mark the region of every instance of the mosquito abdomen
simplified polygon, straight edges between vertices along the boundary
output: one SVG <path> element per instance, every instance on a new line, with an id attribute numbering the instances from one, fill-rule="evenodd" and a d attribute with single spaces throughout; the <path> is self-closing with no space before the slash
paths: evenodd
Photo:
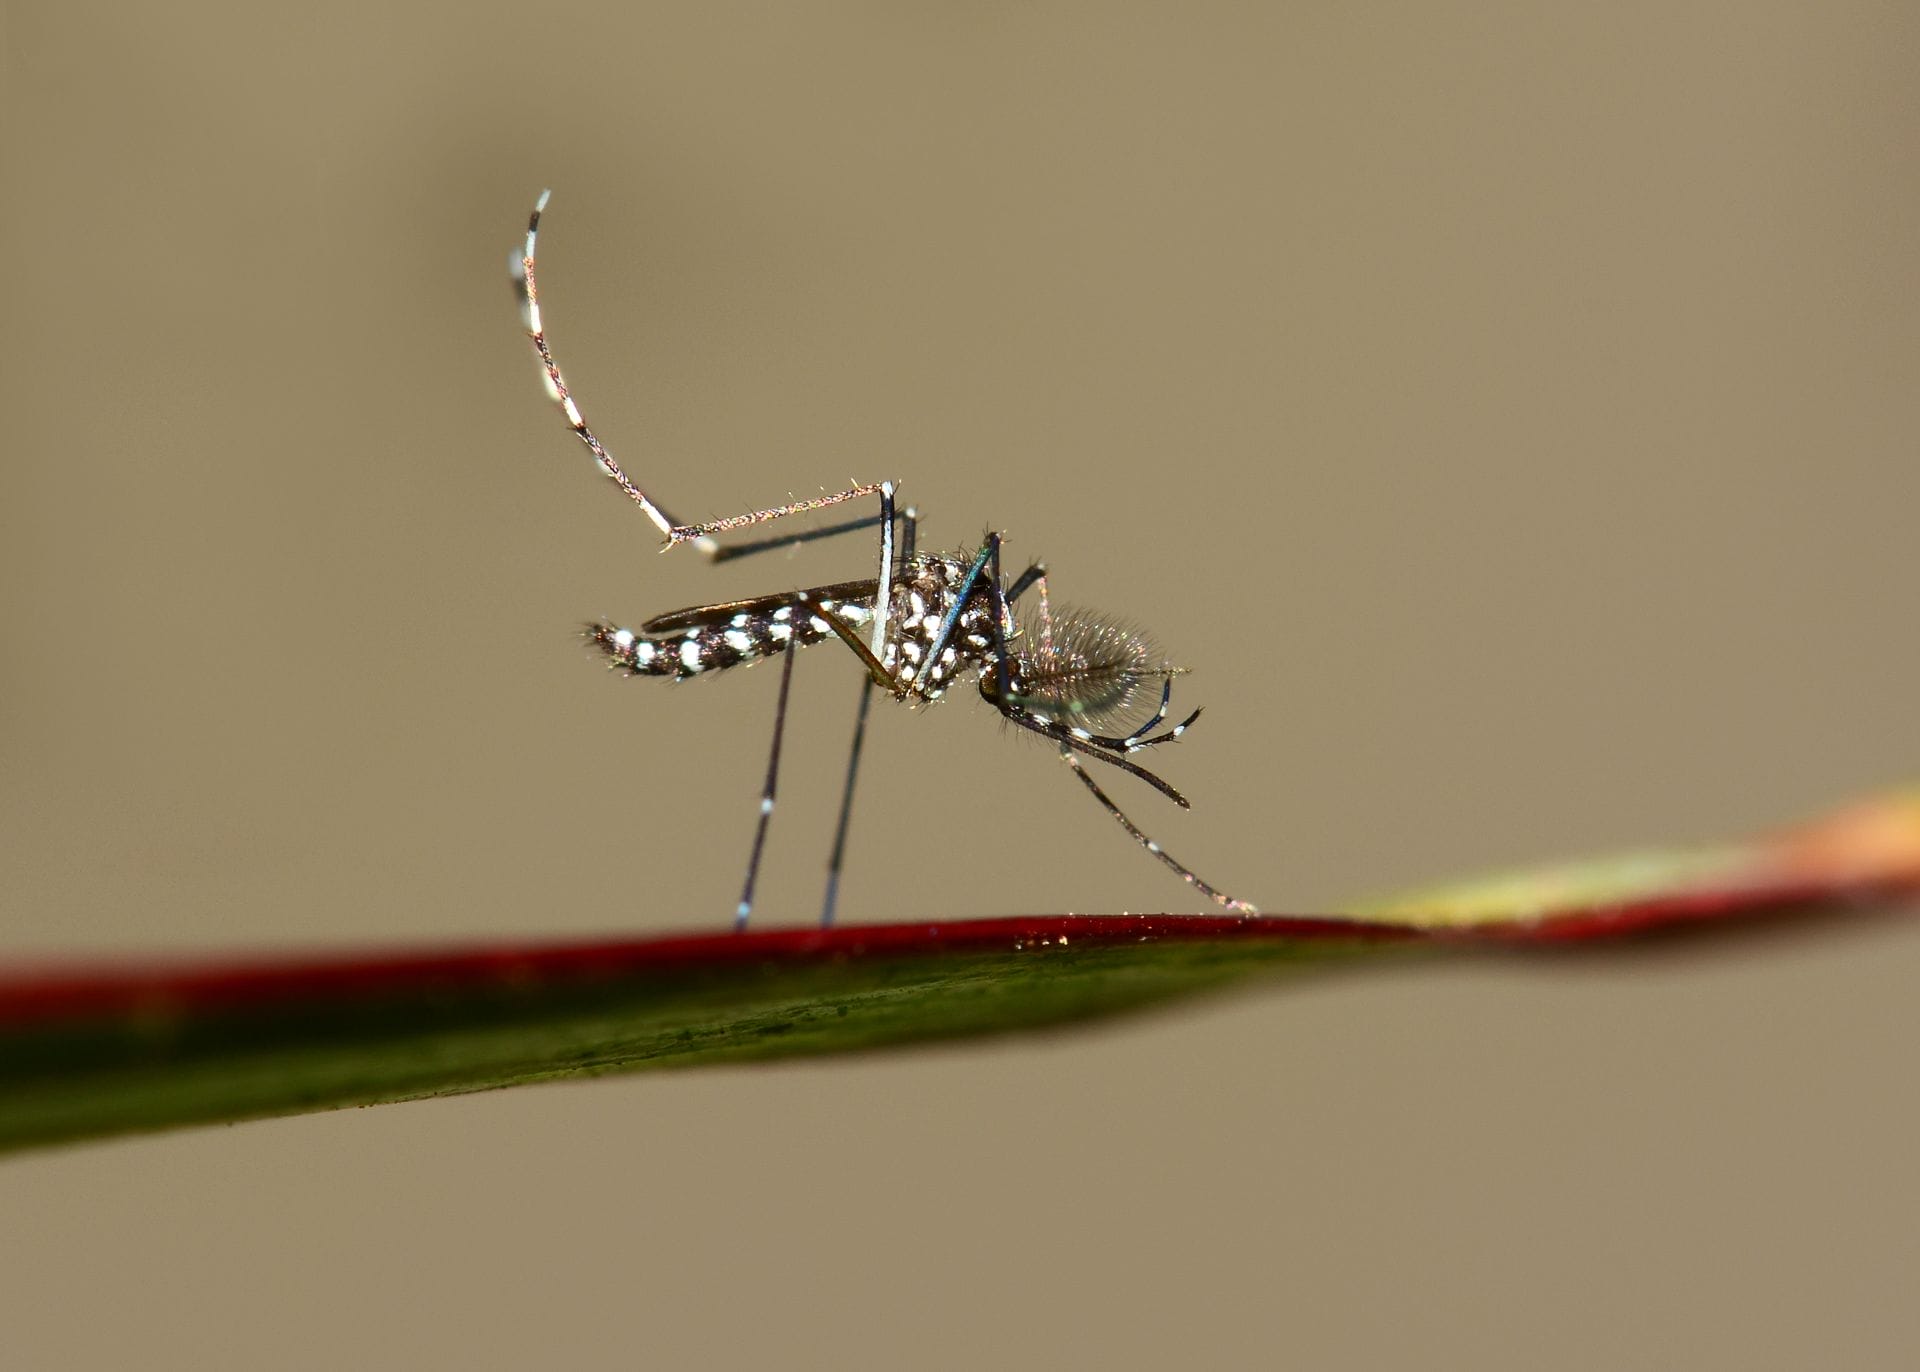
<path id="1" fill-rule="evenodd" d="M 635 675 L 687 679 L 770 658 L 796 644 L 807 646 L 834 636 L 827 621 L 801 607 L 789 605 L 720 617 L 658 633 L 619 627 L 604 621 L 587 625 L 587 638 L 607 657 L 610 667 Z M 871 619 L 871 607 L 860 603 L 822 603 L 854 626 Z"/>

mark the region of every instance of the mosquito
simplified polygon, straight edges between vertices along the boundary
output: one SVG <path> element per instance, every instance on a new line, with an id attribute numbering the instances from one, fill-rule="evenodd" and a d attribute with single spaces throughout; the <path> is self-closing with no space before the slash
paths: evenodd
<path id="1" fill-rule="evenodd" d="M 1177 789 L 1130 758 L 1179 739 L 1201 714 L 1198 708 L 1167 729 L 1173 678 L 1183 670 L 1164 662 L 1151 640 L 1118 620 L 1049 603 L 1047 568 L 1037 560 L 1007 583 L 1001 567 L 1002 534 L 988 531 L 980 545 L 946 554 L 917 548 L 918 511 L 897 505 L 890 480 L 697 524 L 680 524 L 632 480 L 590 428 L 561 375 L 543 325 L 535 274 L 537 236 L 551 192 L 542 191 L 529 217 L 524 245 L 510 256 L 510 274 L 547 391 L 600 468 L 664 535 L 663 552 L 688 543 L 714 563 L 851 532 L 878 530 L 877 574 L 869 578 L 681 609 L 647 620 L 636 630 L 601 621 L 587 625 L 587 637 L 613 670 L 683 681 L 778 656 L 782 664 L 769 760 L 734 928 L 748 924 L 776 789 L 795 649 L 836 639 L 862 664 L 863 678 L 822 905 L 822 926 L 833 924 L 868 714 L 876 690 L 910 706 L 931 704 L 970 676 L 986 701 L 1010 724 L 1050 740 L 1077 779 L 1128 834 L 1187 884 L 1234 911 L 1257 915 L 1255 907 L 1216 888 L 1164 850 L 1119 808 L 1080 761 L 1087 758 L 1137 777 L 1185 810 L 1190 804 Z M 725 544 L 722 535 L 875 497 L 879 512 L 790 535 Z M 1144 721 L 1124 728 L 1156 696 L 1158 702 Z"/>

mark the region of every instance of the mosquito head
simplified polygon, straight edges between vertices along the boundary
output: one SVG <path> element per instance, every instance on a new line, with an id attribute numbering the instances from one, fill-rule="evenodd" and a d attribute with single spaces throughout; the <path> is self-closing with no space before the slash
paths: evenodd
<path id="1" fill-rule="evenodd" d="M 1152 638 L 1121 621 L 1093 612 L 1067 607 L 1053 607 L 1048 623 L 1027 623 L 1011 645 L 1012 702 L 1048 719 L 1100 733 L 1125 726 L 1159 697 L 1166 679 L 1182 670 L 1167 663 Z M 998 690 L 994 672 L 982 672 L 981 692 L 993 700 Z"/>

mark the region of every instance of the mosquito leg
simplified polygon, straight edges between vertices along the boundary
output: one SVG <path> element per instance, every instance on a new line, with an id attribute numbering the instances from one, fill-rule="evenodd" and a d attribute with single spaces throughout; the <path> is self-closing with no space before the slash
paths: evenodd
<path id="1" fill-rule="evenodd" d="M 806 543 L 823 540 L 843 534 L 875 528 L 883 521 L 881 516 L 875 515 L 844 521 L 794 534 L 760 539 L 744 543 L 718 545 L 709 559 L 714 562 L 731 561 L 764 552 L 787 550 Z"/>
<path id="2" fill-rule="evenodd" d="M 1148 782 L 1183 808 L 1190 808 L 1185 798 L 1163 779 L 1115 754 L 1176 738 L 1198 716 L 1198 711 L 1162 737 L 1147 739 L 1140 737 L 1165 718 L 1171 690 L 1170 678 L 1163 681 L 1162 699 L 1153 717 L 1125 739 L 1107 739 L 1029 711 L 1012 702 L 1009 680 L 1010 648 L 1006 638 L 1007 604 L 1037 582 L 1040 588 L 1043 636 L 1051 636 L 1050 611 L 1046 603 L 1046 572 L 1043 564 L 1035 563 L 1022 573 L 1010 590 L 1003 590 L 998 567 L 998 539 L 990 539 L 997 607 L 996 624 L 997 690 L 989 691 L 983 680 L 982 693 L 1011 722 L 1055 740 L 1064 761 L 1115 819 L 1156 858 L 1215 901 L 1244 913 L 1258 914 L 1253 906 L 1225 895 L 1175 860 L 1145 834 L 1111 801 L 1073 755 L 1077 751 L 1130 773 Z"/>
<path id="3" fill-rule="evenodd" d="M 672 543 L 677 523 L 626 476 L 623 470 L 590 429 L 564 380 L 545 335 L 538 297 L 535 269 L 537 238 L 541 217 L 550 197 L 550 191 L 542 191 L 529 217 L 523 250 L 509 261 L 510 275 L 520 304 L 523 326 L 537 353 L 549 395 L 560 408 L 569 426 L 588 449 L 602 469 Z"/>
<path id="4" fill-rule="evenodd" d="M 833 851 L 828 858 L 828 894 L 820 906 L 820 928 L 833 928 L 833 911 L 839 902 L 839 880 L 841 865 L 847 856 L 847 828 L 852 821 L 852 789 L 860 777 L 860 751 L 866 743 L 866 717 L 874 701 L 874 674 L 860 682 L 860 707 L 852 719 L 852 747 L 847 754 L 847 784 L 841 793 L 841 811 L 833 829 Z M 877 660 L 887 647 L 887 615 L 893 603 L 893 575 L 914 560 L 914 546 L 920 535 L 920 511 L 908 506 L 900 512 L 899 561 L 885 536 L 879 546 L 879 594 L 874 602 L 877 628 L 868 651 Z M 893 530 L 893 493 L 888 492 L 882 517 L 889 530 Z"/>
<path id="5" fill-rule="evenodd" d="M 841 803 L 837 819 L 822 910 L 822 927 L 831 927 L 834 921 L 855 789 L 863 752 L 864 738 L 876 678 L 870 673 L 863 681 Z M 912 562 L 917 550 L 918 510 L 912 506 L 899 512 L 900 534 L 895 570 L 902 571 Z M 884 648 L 884 635 L 880 635 L 881 642 L 868 650 L 875 655 Z"/>
<path id="6" fill-rule="evenodd" d="M 842 640 L 867 669 L 871 681 L 887 690 L 897 698 L 903 698 L 907 692 L 843 617 L 806 593 L 798 593 L 794 603 L 823 622 L 827 628 Z"/>
<path id="7" fill-rule="evenodd" d="M 1053 649 L 1053 627 L 1049 596 L 1049 584 L 1044 571 L 1038 581 L 1037 594 L 1038 598 L 1040 629 L 1040 646 L 1042 652 L 1051 653 Z"/>
<path id="8" fill-rule="evenodd" d="M 903 569 L 913 562 L 917 551 L 917 524 L 920 516 L 917 508 L 910 506 L 901 512 L 900 518 L 902 526 L 899 553 L 899 566 Z"/>
<path id="9" fill-rule="evenodd" d="M 873 693 L 873 680 L 869 677 L 863 679 L 853 738 L 830 859 L 821 922 L 823 928 L 833 926 L 857 776 L 859 771 L 868 716 Z"/>
<path id="10" fill-rule="evenodd" d="M 1052 622 L 1048 591 L 1048 572 L 1044 563 L 1035 561 L 1015 581 L 1006 593 L 1006 599 L 1009 604 L 1016 602 L 1022 594 L 1037 584 L 1038 592 L 1040 647 L 1042 652 L 1050 653 L 1052 649 Z"/>
<path id="11" fill-rule="evenodd" d="M 535 266 L 538 230 L 551 192 L 543 190 L 531 212 L 523 248 L 509 260 L 510 274 L 521 308 L 523 326 L 534 347 L 550 395 L 561 410 L 567 422 L 605 472 L 665 536 L 668 548 L 690 541 L 711 559 L 721 555 L 714 535 L 792 515 L 820 510 L 882 491 L 884 483 L 856 485 L 849 490 L 694 525 L 680 525 L 631 480 L 587 424 L 562 375 L 545 333 L 538 296 Z"/>
<path id="12" fill-rule="evenodd" d="M 722 518 L 694 525 L 677 525 L 668 531 L 669 548 L 683 542 L 699 542 L 715 535 L 797 514 L 810 513 L 870 495 L 882 494 L 886 510 L 891 511 L 892 483 L 882 482 L 861 484 L 840 492 Z M 886 538 L 891 538 L 891 520 L 884 514 L 873 523 L 887 524 Z M 710 556 L 719 557 L 718 545 Z"/>
<path id="13" fill-rule="evenodd" d="M 853 801 L 875 681 L 871 673 L 863 681 L 841 803 L 837 820 L 822 911 L 821 927 L 831 927 L 834 920 Z M 900 534 L 894 573 L 903 572 L 913 562 L 917 549 L 917 527 L 919 516 L 916 508 L 910 506 L 899 512 Z M 876 659 L 884 647 L 884 629 L 869 650 Z M 883 615 L 891 609 L 884 590 L 875 607 Z M 889 584 L 883 577 L 883 586 Z"/>
<path id="14" fill-rule="evenodd" d="M 999 536 L 989 534 L 989 545 L 975 562 L 976 573 L 982 560 L 991 560 L 997 569 L 993 581 L 996 599 L 995 631 L 995 676 L 991 685 L 983 674 L 980 693 L 1008 721 L 1056 741 L 1064 751 L 1080 752 L 1141 778 L 1185 810 L 1191 806 L 1182 794 L 1164 779 L 1100 745 L 1088 731 L 1066 725 L 1026 709 L 1014 700 L 1011 688 L 1011 652 L 1006 635 L 1006 597 L 997 573 Z"/>
<path id="15" fill-rule="evenodd" d="M 1150 746 L 1144 737 L 1166 718 L 1170 702 L 1172 677 L 1164 676 L 1162 693 L 1155 712 L 1149 720 L 1123 737 L 1114 740 L 1113 745 L 1125 751 L 1132 751 L 1136 748 Z M 1178 737 L 1197 715 L 1197 710 L 1194 715 L 1170 731 L 1168 737 Z M 1106 742 L 1106 738 L 1099 738 L 1099 742 Z"/>
<path id="16" fill-rule="evenodd" d="M 1176 740 L 1196 721 L 1204 709 L 1199 707 L 1173 728 L 1161 734 L 1150 737 L 1142 737 L 1145 731 L 1164 718 L 1165 697 L 1163 692 L 1162 711 L 1150 722 L 1127 737 L 1113 740 L 1114 745 L 1129 753 Z"/>
<path id="17" fill-rule="evenodd" d="M 1163 679 L 1162 696 L 1155 714 L 1144 723 L 1124 736 L 1097 735 L 1083 729 L 1076 729 L 1037 712 L 1027 712 L 1036 724 L 1063 728 L 1078 740 L 1117 751 L 1129 753 L 1178 739 L 1196 721 L 1202 711 L 1197 709 L 1166 733 L 1150 737 L 1149 732 L 1166 718 L 1170 701 L 1171 679 L 1169 675 Z M 1048 594 L 1048 574 L 1044 564 L 1037 562 L 1028 567 L 1014 582 L 1005 595 L 1009 605 L 1030 588 L 1038 586 L 1040 651 L 1046 654 L 1052 650 L 1052 623 Z M 1008 649 L 1003 641 L 998 648 L 1004 654 Z"/>
<path id="18" fill-rule="evenodd" d="M 1134 824 L 1104 792 L 1064 745 L 1061 754 L 1063 760 L 1096 799 L 1123 828 L 1151 854 L 1174 872 L 1184 881 L 1218 903 L 1243 914 L 1256 915 L 1260 912 L 1252 904 L 1229 896 L 1207 882 L 1175 859 Z"/>
<path id="19" fill-rule="evenodd" d="M 1006 597 L 1009 603 L 1015 602 L 1036 583 L 1044 580 L 1048 574 L 1044 563 L 1036 562 L 1028 567 L 1012 584 L 1007 590 Z"/>
<path id="20" fill-rule="evenodd" d="M 1194 723 L 1203 711 L 1199 708 L 1165 733 L 1149 737 L 1149 733 L 1166 718 L 1171 694 L 1171 675 L 1164 677 L 1162 695 L 1154 715 L 1138 727 L 1123 736 L 1100 735 L 1066 725 L 1073 737 L 1100 747 L 1130 753 L 1176 740 Z M 1059 723 L 1049 719 L 1048 723 Z"/>
<path id="21" fill-rule="evenodd" d="M 741 899 L 736 910 L 735 926 L 736 932 L 745 930 L 752 908 L 754 891 L 777 789 L 778 773 L 795 651 L 783 654 L 781 676 L 769 762 Z"/>
<path id="22" fill-rule="evenodd" d="M 994 633 L 994 673 L 991 688 L 983 673 L 980 692 L 1008 721 L 1058 741 L 1063 750 L 1080 751 L 1142 778 L 1185 809 L 1190 805 L 1174 787 L 1149 771 L 1094 747 L 1086 731 L 1073 729 L 1015 704 L 1012 691 L 1008 596 L 1000 575 L 998 534 L 991 534 L 974 567 L 976 575 L 983 560 L 991 563 L 995 602 Z M 1020 580 L 1031 585 L 1031 580 L 1025 573 Z M 970 575 L 963 597 L 973 583 Z"/>
<path id="23" fill-rule="evenodd" d="M 878 559 L 877 589 L 869 648 L 875 659 L 881 658 L 885 650 L 892 597 L 896 526 L 893 485 L 889 482 L 881 485 L 881 538 Z"/>
<path id="24" fill-rule="evenodd" d="M 1176 788 L 1154 773 L 1126 759 L 1078 737 L 1068 727 L 1001 702 L 988 694 L 987 698 L 1008 721 L 1053 740 L 1063 749 L 1089 756 L 1144 780 L 1183 809 L 1191 809 L 1190 803 Z"/>
<path id="25" fill-rule="evenodd" d="M 990 563 L 997 567 L 1000 538 L 997 533 L 988 533 L 986 542 L 972 563 L 966 576 L 962 581 L 937 635 L 923 660 L 929 664 L 937 663 L 952 637 L 960 617 L 983 573 Z M 995 619 L 998 633 L 1005 616 L 1003 599 L 997 574 L 993 582 L 997 601 Z"/>

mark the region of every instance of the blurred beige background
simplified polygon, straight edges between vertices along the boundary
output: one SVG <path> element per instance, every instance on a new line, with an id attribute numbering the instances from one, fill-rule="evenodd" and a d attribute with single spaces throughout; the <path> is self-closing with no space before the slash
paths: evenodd
<path id="1" fill-rule="evenodd" d="M 5 16 L 6 498 L 0 502 L 0 955 L 301 946 L 722 925 L 735 898 L 774 698 L 770 671 L 671 688 L 602 674 L 573 639 L 576 622 L 862 573 L 864 545 L 714 569 L 674 556 L 592 470 L 540 395 L 503 272 L 533 194 L 555 187 L 542 279 L 561 360 L 611 446 L 688 517 L 891 475 L 947 545 L 994 526 L 1056 569 L 1056 594 L 1138 617 L 1186 664 L 1206 718 L 1164 765 L 1195 811 L 1115 791 L 1175 854 L 1273 911 L 1308 911 L 1448 875 L 1767 826 L 1920 773 L 1916 440 L 1920 440 L 1920 11 L 1868 4 L 1056 6 L 882 3 L 814 6 L 9 7 Z M 1441 1366 L 1910 1367 L 1917 1340 L 1920 930 L 1886 922 L 1692 956 L 1337 978 L 1055 1038 L 874 1059 L 583 1083 L 112 1143 L 0 1162 L 0 1320 L 11 1366 Z M 879 708 L 843 910 L 848 918 L 1192 907 L 1050 760 L 964 696 L 929 714 Z M 762 912 L 811 920 L 858 675 L 825 649 L 804 658 Z M 932 909 L 900 905 L 901 876 L 949 870 Z"/>

